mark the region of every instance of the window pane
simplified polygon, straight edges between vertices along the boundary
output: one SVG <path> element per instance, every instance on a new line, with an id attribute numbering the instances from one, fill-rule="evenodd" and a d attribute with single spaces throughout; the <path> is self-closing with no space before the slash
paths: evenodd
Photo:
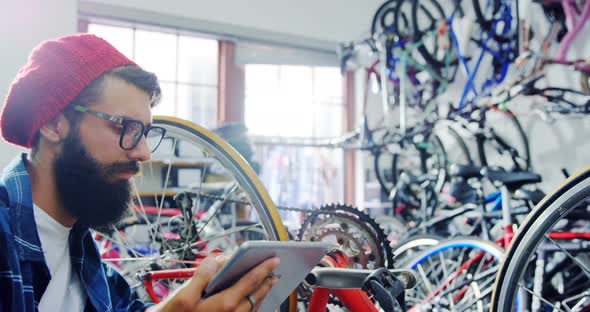
<path id="1" fill-rule="evenodd" d="M 345 110 L 342 101 L 342 78 L 337 68 L 316 68 L 308 66 L 251 65 L 245 65 L 245 89 L 245 120 L 250 135 L 281 136 L 288 143 L 288 137 L 334 137 L 342 134 Z M 272 197 L 279 204 L 306 207 L 316 206 L 321 203 L 343 201 L 343 151 L 324 149 L 277 146 L 255 145 L 256 160 L 261 164 L 261 177 Z M 299 224 L 298 217 L 281 213 L 283 220 L 289 224 Z"/>
<path id="2" fill-rule="evenodd" d="M 197 87 L 179 84 L 178 87 L 178 117 L 189 120 L 209 129 L 217 126 L 217 115 L 217 88 L 209 87 Z"/>
<path id="3" fill-rule="evenodd" d="M 246 65 L 245 75 L 246 83 L 245 114 L 246 124 L 251 134 L 256 135 L 284 136 L 289 137 L 318 137 L 335 136 L 341 134 L 343 129 L 342 79 L 338 68 L 301 66 L 253 65 Z"/>
<path id="4" fill-rule="evenodd" d="M 268 118 L 274 115 L 280 110 L 277 102 L 279 98 L 279 67 L 274 65 L 246 65 L 245 70 L 245 120 L 250 134 L 257 135 L 268 135 L 277 134 L 271 131 L 279 129 L 274 125 L 270 125 L 271 121 L 276 121 L 276 118 Z"/>
<path id="5" fill-rule="evenodd" d="M 161 81 L 175 81 L 176 77 L 176 42 L 177 36 L 173 34 L 140 30 L 136 30 L 136 49 L 135 53 L 136 57 L 136 62 L 145 69 L 155 73 Z"/>
<path id="6" fill-rule="evenodd" d="M 106 40 L 122 53 L 129 58 L 133 60 L 133 29 L 129 28 L 112 26 L 103 25 L 91 23 L 88 26 L 88 32 L 96 35 Z"/>
<path id="7" fill-rule="evenodd" d="M 318 101 L 332 100 L 330 101 L 339 100 L 341 104 L 342 94 L 342 76 L 338 68 L 330 67 L 315 67 L 314 70 L 314 77 L 313 81 L 314 85 L 314 95 Z"/>
<path id="8" fill-rule="evenodd" d="M 176 89 L 174 83 L 162 83 L 160 84 L 162 91 L 162 97 L 160 103 L 153 109 L 152 114 L 157 115 L 176 116 L 176 111 L 175 107 L 176 99 Z"/>
<path id="9" fill-rule="evenodd" d="M 280 88 L 281 96 L 285 97 L 285 100 L 293 104 L 287 104 L 287 102 L 282 101 L 283 105 L 305 105 L 307 108 L 311 106 L 312 98 L 312 68 L 305 66 L 280 66 Z"/>
<path id="10" fill-rule="evenodd" d="M 187 36 L 179 36 L 178 65 L 178 82 L 212 85 L 217 85 L 217 78 L 218 70 L 217 66 L 218 60 L 218 44 L 216 40 L 204 39 Z"/>
<path id="11" fill-rule="evenodd" d="M 317 105 L 316 108 L 313 129 L 314 127 L 314 136 L 323 138 L 328 137 L 335 137 L 340 135 L 344 132 L 343 129 L 344 109 L 342 105 Z"/>

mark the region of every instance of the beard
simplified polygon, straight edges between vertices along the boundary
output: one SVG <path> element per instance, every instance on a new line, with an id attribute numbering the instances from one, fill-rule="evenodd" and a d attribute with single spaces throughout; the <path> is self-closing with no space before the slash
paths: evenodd
<path id="1" fill-rule="evenodd" d="M 138 161 L 121 162 L 105 165 L 101 164 L 91 156 L 83 146 L 75 132 L 71 132 L 64 141 L 61 153 L 54 161 L 54 174 L 56 182 L 58 197 L 67 213 L 76 218 L 78 223 L 96 230 L 103 231 L 118 223 L 126 214 L 129 205 L 132 201 L 130 180 L 115 180 L 115 174 L 126 172 L 138 173 L 140 169 Z"/>

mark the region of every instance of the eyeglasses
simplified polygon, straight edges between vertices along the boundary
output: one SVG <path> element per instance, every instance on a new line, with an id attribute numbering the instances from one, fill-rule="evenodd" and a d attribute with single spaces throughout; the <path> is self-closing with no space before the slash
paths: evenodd
<path id="1" fill-rule="evenodd" d="M 159 146 L 166 132 L 165 128 L 154 126 L 146 126 L 140 121 L 125 118 L 91 110 L 86 107 L 74 104 L 73 109 L 79 112 L 88 113 L 99 118 L 113 122 L 123 126 L 119 142 L 120 147 L 125 150 L 131 150 L 135 148 L 141 140 L 141 136 L 144 135 L 151 153 L 153 153 Z"/>

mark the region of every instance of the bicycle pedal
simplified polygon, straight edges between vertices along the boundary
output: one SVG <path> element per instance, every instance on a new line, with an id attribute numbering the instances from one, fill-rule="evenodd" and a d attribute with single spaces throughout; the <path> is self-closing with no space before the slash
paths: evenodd
<path id="1" fill-rule="evenodd" d="M 395 276 L 392 272 L 385 268 L 381 268 L 367 276 L 363 284 L 362 289 L 374 298 L 385 311 L 405 311 L 405 287 L 403 282 Z"/>

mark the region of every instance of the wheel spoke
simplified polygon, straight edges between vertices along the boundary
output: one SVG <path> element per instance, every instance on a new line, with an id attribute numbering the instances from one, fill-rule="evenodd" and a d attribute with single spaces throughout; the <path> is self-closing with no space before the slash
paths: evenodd
<path id="1" fill-rule="evenodd" d="M 590 278 L 590 268 L 589 268 L 570 253 L 566 250 L 560 245 L 552 239 L 550 238 L 548 234 L 545 234 L 546 239 L 547 239 L 558 248 L 571 260 L 579 266 L 587 277 Z"/>
<path id="2" fill-rule="evenodd" d="M 519 287 L 527 292 L 532 295 L 540 299 L 541 301 L 550 306 L 556 311 L 566 312 L 542 297 L 526 287 L 521 283 L 519 283 Z"/>

